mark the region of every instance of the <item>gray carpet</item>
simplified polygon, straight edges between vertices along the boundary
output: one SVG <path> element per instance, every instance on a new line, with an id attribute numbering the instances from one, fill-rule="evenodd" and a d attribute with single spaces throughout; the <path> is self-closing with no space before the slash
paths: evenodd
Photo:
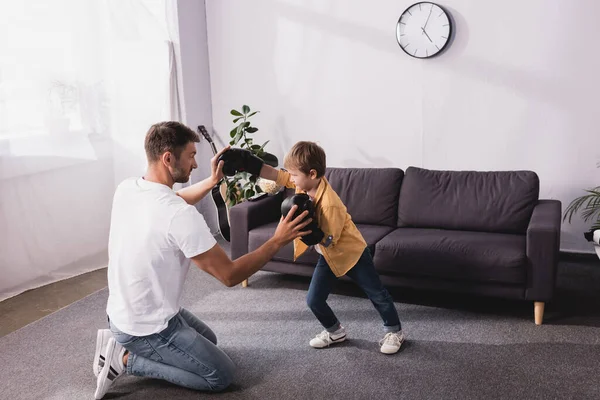
<path id="1" fill-rule="evenodd" d="M 532 305 L 519 302 L 403 290 L 392 290 L 408 340 L 400 353 L 388 356 L 378 353 L 377 342 L 382 336 L 379 318 L 369 301 L 349 283 L 340 283 L 330 303 L 347 328 L 350 340 L 337 346 L 315 351 L 306 342 L 321 329 L 304 303 L 309 279 L 262 272 L 253 277 L 249 288 L 226 288 L 201 271 L 193 270 L 185 288 L 184 305 L 210 325 L 219 337 L 219 344 L 239 367 L 234 385 L 225 392 L 213 395 L 183 389 L 161 381 L 128 376 L 119 379 L 105 399 L 191 399 L 206 398 L 231 399 L 360 399 L 374 398 L 445 399 L 497 399 L 600 398 L 600 387 L 597 383 L 600 370 L 600 263 L 563 263 L 560 268 L 559 292 L 555 302 L 548 306 L 545 325 L 538 327 L 533 324 Z M 105 326 L 106 290 L 102 290 L 66 308 L 0 339 L 0 399 L 93 399 L 95 381 L 91 367 L 96 329 Z"/>

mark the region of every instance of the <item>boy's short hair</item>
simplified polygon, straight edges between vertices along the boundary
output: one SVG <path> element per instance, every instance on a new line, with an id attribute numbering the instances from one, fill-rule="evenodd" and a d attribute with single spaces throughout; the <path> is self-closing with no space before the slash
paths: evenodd
<path id="1" fill-rule="evenodd" d="M 296 169 L 307 175 L 309 174 L 311 169 L 315 170 L 319 178 L 325 174 L 326 166 L 326 155 L 324 150 L 314 142 L 304 141 L 299 141 L 289 151 L 284 160 L 284 167 L 288 169 Z"/>
<path id="2" fill-rule="evenodd" d="M 153 162 L 157 161 L 163 153 L 168 151 L 174 154 L 175 158 L 179 159 L 182 151 L 189 142 L 199 142 L 200 139 L 198 134 L 184 124 L 174 121 L 164 121 L 152 125 L 148 131 L 145 138 L 145 149 L 148 161 Z"/>

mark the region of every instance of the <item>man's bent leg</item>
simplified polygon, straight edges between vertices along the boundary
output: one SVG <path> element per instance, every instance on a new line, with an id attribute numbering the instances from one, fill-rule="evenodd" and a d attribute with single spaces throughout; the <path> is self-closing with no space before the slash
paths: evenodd
<path id="1" fill-rule="evenodd" d="M 167 328 L 161 332 L 153 335 L 142 337 L 135 337 L 121 333 L 111 327 L 116 339 L 130 352 L 127 364 L 127 373 L 134 375 L 162 379 L 181 386 L 196 390 L 213 391 L 219 391 L 224 389 L 232 382 L 235 368 L 234 364 L 228 356 L 208 339 L 201 335 L 193 328 L 188 325 L 182 316 L 178 314 L 170 320 Z"/>
<path id="2" fill-rule="evenodd" d="M 181 307 L 180 314 L 184 319 L 189 326 L 194 329 L 200 334 L 209 340 L 216 345 L 217 343 L 217 339 L 216 334 L 212 331 L 210 327 L 203 322 L 192 313 Z"/>

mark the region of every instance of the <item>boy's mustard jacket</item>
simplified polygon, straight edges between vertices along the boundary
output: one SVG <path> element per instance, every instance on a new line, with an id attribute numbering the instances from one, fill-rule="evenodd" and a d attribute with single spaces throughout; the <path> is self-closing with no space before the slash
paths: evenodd
<path id="1" fill-rule="evenodd" d="M 334 274 L 338 277 L 345 275 L 359 260 L 367 245 L 364 239 L 349 215 L 346 207 L 337 194 L 331 187 L 326 178 L 322 177 L 313 201 L 315 208 L 315 213 L 319 227 L 325 233 L 325 237 L 332 236 L 333 240 L 329 247 L 320 246 L 320 251 Z M 295 189 L 297 194 L 301 192 L 294 184 L 289 173 L 279 169 L 276 184 Z M 309 248 L 299 238 L 294 240 L 294 261 Z"/>

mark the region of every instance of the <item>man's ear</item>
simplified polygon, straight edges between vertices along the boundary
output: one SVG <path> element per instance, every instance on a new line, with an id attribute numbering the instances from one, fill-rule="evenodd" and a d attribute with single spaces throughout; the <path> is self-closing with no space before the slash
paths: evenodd
<path id="1" fill-rule="evenodd" d="M 167 166 L 170 166 L 174 156 L 171 152 L 168 151 L 164 153 L 163 154 L 161 158 L 163 163 L 164 164 Z"/>

